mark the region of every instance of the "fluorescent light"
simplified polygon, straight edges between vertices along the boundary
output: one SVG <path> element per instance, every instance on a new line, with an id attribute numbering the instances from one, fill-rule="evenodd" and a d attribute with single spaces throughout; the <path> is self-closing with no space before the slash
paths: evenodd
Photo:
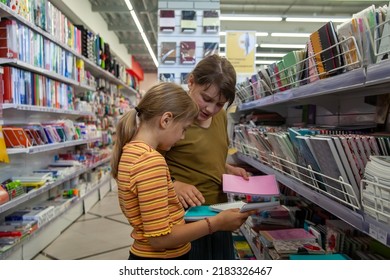
<path id="1" fill-rule="evenodd" d="M 276 61 L 262 60 L 257 60 L 256 59 L 255 64 L 264 64 L 268 65 L 273 63 Z"/>
<path id="2" fill-rule="evenodd" d="M 157 68 L 159 65 L 159 64 L 157 59 L 154 53 L 146 36 L 144 32 L 141 33 L 141 37 L 142 37 L 149 52 L 149 53 L 153 60 Z"/>
<path id="3" fill-rule="evenodd" d="M 233 15 L 222 15 L 219 17 L 220 21 L 281 21 L 284 19 L 281 17 L 263 17 L 259 16 L 243 15 L 239 16 Z"/>
<path id="4" fill-rule="evenodd" d="M 269 35 L 269 33 L 267 32 L 256 32 L 256 36 L 259 37 L 265 37 Z"/>
<path id="5" fill-rule="evenodd" d="M 269 33 L 267 32 L 256 32 L 255 36 L 256 35 L 258 37 L 265 37 L 269 35 Z M 226 32 L 221 32 L 223 31 L 219 32 L 219 35 L 222 36 L 226 36 Z"/>
<path id="6" fill-rule="evenodd" d="M 255 56 L 258 57 L 283 57 L 287 54 L 283 53 L 256 53 Z M 220 52 L 219 55 L 222 56 L 226 56 L 226 53 L 224 52 Z"/>
<path id="7" fill-rule="evenodd" d="M 130 13 L 131 14 L 136 25 L 140 33 L 143 33 L 144 32 L 141 24 L 139 21 L 139 20 L 134 10 L 130 11 Z"/>
<path id="8" fill-rule="evenodd" d="M 133 10 L 133 7 L 131 3 L 130 4 L 130 0 L 125 0 L 125 2 L 130 12 L 131 11 Z"/>
<path id="9" fill-rule="evenodd" d="M 143 30 L 141 23 L 140 23 L 136 13 L 133 8 L 132 3 L 131 5 L 131 0 L 124 0 L 136 25 L 146 46 L 152 59 L 153 59 L 155 66 L 158 67 L 159 65 L 158 61 L 155 54 L 154 55 L 153 49 L 152 49 L 147 37 L 146 36 Z"/>
<path id="10" fill-rule="evenodd" d="M 258 57 L 283 57 L 287 54 L 283 53 L 256 53 L 255 56 Z"/>
<path id="11" fill-rule="evenodd" d="M 305 38 L 310 36 L 312 34 L 308 33 L 271 33 L 271 36 L 274 37 L 303 37 Z"/>
<path id="12" fill-rule="evenodd" d="M 219 46 L 221 48 L 226 48 L 226 44 L 224 43 L 220 43 Z M 260 46 L 257 44 L 255 44 L 256 49 L 258 47 Z"/>
<path id="13" fill-rule="evenodd" d="M 260 44 L 260 47 L 263 48 L 288 48 L 297 49 L 301 49 L 305 48 L 306 45 L 304 44 Z"/>
<path id="14" fill-rule="evenodd" d="M 341 22 L 345 22 L 351 19 L 351 17 L 345 18 L 333 18 L 325 17 L 327 18 L 315 17 L 288 17 L 284 20 L 287 22 L 330 22 L 328 21 L 343 23 Z"/>

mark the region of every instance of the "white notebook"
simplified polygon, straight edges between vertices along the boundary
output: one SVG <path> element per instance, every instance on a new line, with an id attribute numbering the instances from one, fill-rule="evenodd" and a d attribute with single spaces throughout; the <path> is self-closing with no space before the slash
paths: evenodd
<path id="1" fill-rule="evenodd" d="M 214 211 L 220 212 L 224 210 L 238 208 L 240 209 L 240 212 L 245 212 L 251 210 L 257 210 L 261 211 L 273 209 L 275 207 L 280 205 L 280 201 L 268 202 L 255 202 L 247 203 L 243 201 L 235 201 L 233 202 L 220 203 L 216 204 L 210 205 L 210 209 Z"/>

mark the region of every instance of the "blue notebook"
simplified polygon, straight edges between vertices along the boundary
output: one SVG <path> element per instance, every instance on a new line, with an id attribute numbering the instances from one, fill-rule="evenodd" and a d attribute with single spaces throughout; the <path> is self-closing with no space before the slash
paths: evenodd
<path id="1" fill-rule="evenodd" d="M 347 256 L 343 254 L 322 254 L 318 255 L 312 254 L 301 254 L 303 255 L 297 254 L 293 254 L 289 256 L 290 261 L 291 260 L 349 260 L 351 259 Z"/>
<path id="2" fill-rule="evenodd" d="M 190 208 L 186 210 L 184 217 L 185 220 L 188 221 L 195 221 L 203 219 L 206 217 L 211 217 L 217 215 L 218 213 L 210 209 L 210 207 L 206 205 L 202 205 L 200 206 L 190 207 Z"/>

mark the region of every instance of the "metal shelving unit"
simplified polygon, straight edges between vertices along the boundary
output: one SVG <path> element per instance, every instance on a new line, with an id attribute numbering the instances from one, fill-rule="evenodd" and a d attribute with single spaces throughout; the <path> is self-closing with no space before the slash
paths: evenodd
<path id="1" fill-rule="evenodd" d="M 252 101 L 244 103 L 238 105 L 237 111 L 248 111 L 258 109 L 269 111 L 299 104 L 310 104 L 310 102 L 317 100 L 314 104 L 321 104 L 321 101 L 349 98 L 387 94 L 390 83 L 390 61 L 386 60 L 379 63 L 355 69 L 339 75 L 316 81 L 313 83 L 294 88 Z M 246 163 L 267 174 L 275 174 L 277 180 L 303 197 L 309 200 L 348 223 L 357 229 L 371 236 L 385 245 L 390 247 L 390 225 L 364 212 L 363 207 L 352 208 L 313 188 L 308 187 L 298 179 L 276 169 L 270 164 L 264 164 L 262 160 L 256 159 L 256 154 L 248 151 L 245 147 L 237 153 L 237 158 Z"/>

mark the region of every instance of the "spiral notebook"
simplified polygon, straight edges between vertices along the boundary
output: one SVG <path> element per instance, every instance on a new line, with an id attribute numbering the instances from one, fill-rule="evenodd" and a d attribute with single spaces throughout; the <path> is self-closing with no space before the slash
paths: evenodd
<path id="1" fill-rule="evenodd" d="M 280 205 L 280 201 L 264 202 L 252 202 L 248 203 L 243 201 L 235 201 L 233 202 L 220 203 L 216 204 L 210 205 L 210 209 L 214 211 L 219 212 L 229 209 L 239 208 L 240 212 L 244 212 L 252 210 L 256 210 L 263 211 L 272 209 Z"/>

